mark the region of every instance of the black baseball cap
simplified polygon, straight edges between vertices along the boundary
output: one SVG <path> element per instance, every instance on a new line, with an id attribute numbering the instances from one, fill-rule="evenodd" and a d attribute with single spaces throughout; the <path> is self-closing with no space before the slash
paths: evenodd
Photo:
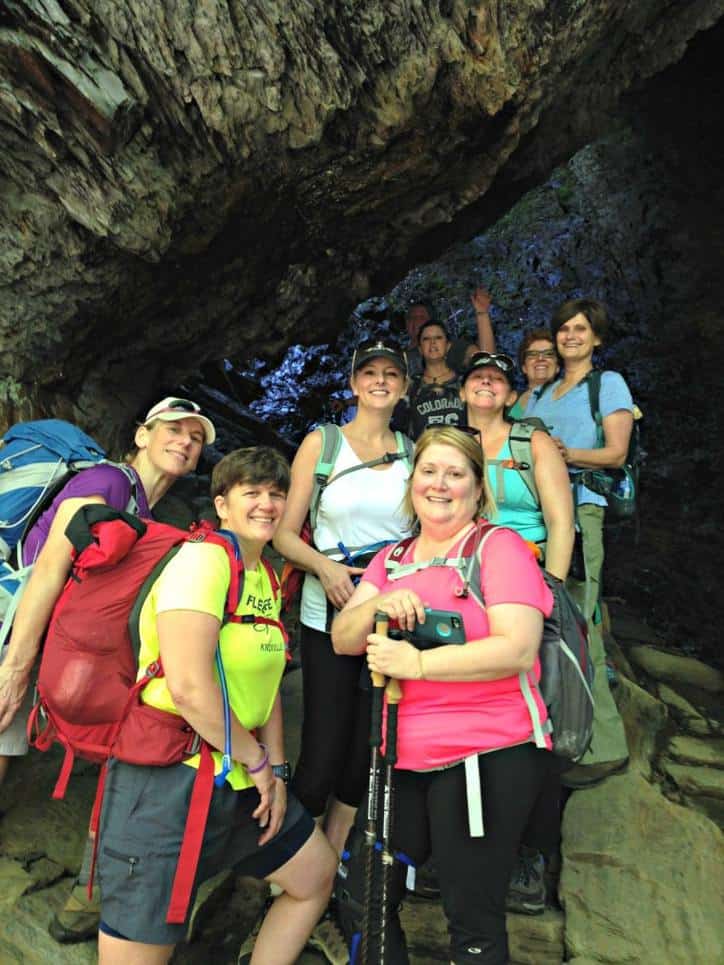
<path id="1" fill-rule="evenodd" d="M 379 358 L 386 358 L 392 361 L 402 372 L 406 376 L 408 372 L 407 358 L 404 351 L 396 347 L 387 344 L 381 340 L 372 340 L 360 344 L 354 351 L 352 363 L 352 373 L 356 372 L 360 367 L 372 359 Z"/>

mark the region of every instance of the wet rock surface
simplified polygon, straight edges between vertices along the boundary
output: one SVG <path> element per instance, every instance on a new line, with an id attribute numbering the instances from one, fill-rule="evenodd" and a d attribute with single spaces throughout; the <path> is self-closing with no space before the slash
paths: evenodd
<path id="1" fill-rule="evenodd" d="M 614 605 L 607 645 L 611 654 L 618 645 L 616 697 L 626 726 L 631 756 L 628 770 L 596 787 L 572 793 L 564 812 L 561 874 L 558 894 L 541 916 L 508 915 L 512 965 L 557 965 L 565 960 L 585 965 L 626 962 L 709 963 L 716 961 L 721 942 L 721 904 L 724 897 L 724 757 L 717 718 L 706 690 L 693 691 L 690 679 L 708 680 L 711 669 L 690 661 L 679 676 L 666 664 L 664 685 L 649 668 L 644 673 L 631 652 L 655 636 L 651 629 Z M 95 784 L 94 768 L 78 764 L 65 802 L 49 800 L 62 755 L 33 753 L 13 768 L 0 796 L 0 962 L 89 964 L 96 960 L 95 943 L 59 947 L 46 933 L 48 921 L 65 900 L 78 863 Z M 234 965 L 239 948 L 264 903 L 265 888 L 251 879 L 222 875 L 203 889 L 192 921 L 190 941 L 179 946 L 174 958 L 175 965 Z M 439 902 L 410 897 L 404 904 L 403 917 L 414 965 L 449 961 L 445 921 Z M 288 752 L 293 761 L 299 739 L 302 673 L 295 671 L 286 676 L 283 688 Z M 687 706 L 698 707 L 697 718 L 706 722 L 711 736 L 691 735 L 679 701 L 671 697 L 681 687 L 688 692 Z M 310 965 L 324 961 L 315 952 L 305 952 L 300 962 Z M 616 636 L 619 615 L 626 640 Z"/>

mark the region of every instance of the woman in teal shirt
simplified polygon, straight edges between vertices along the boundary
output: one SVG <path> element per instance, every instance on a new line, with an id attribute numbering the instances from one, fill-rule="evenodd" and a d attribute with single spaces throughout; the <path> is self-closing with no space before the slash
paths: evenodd
<path id="1" fill-rule="evenodd" d="M 540 546 L 545 558 L 545 568 L 560 579 L 565 579 L 569 568 L 574 536 L 572 500 L 566 466 L 554 442 L 544 431 L 533 431 L 530 441 L 531 460 L 537 499 L 526 481 L 526 465 L 514 461 L 509 440 L 514 424 L 505 417 L 505 410 L 516 398 L 512 383 L 514 361 L 505 355 L 482 352 L 473 355 L 463 376 L 461 396 L 467 407 L 467 425 L 480 431 L 487 464 L 488 479 L 496 500 L 496 512 L 492 521 L 515 530 L 524 538 Z"/>

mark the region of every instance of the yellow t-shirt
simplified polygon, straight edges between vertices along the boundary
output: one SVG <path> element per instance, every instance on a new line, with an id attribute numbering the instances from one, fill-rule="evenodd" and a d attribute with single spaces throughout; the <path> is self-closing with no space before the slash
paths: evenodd
<path id="1" fill-rule="evenodd" d="M 189 610 L 210 614 L 222 621 L 230 578 L 228 556 L 222 547 L 204 542 L 184 544 L 156 581 L 142 607 L 139 625 L 141 644 L 139 656 L 139 674 L 160 654 L 156 622 L 157 613 L 174 610 Z M 285 643 L 279 628 L 264 624 L 229 624 L 220 631 L 220 647 L 232 712 L 246 729 L 262 726 L 269 718 L 279 687 L 285 663 Z M 279 600 L 274 598 L 269 576 L 260 562 L 256 569 L 243 573 L 243 588 L 237 614 L 255 613 L 273 619 L 279 619 Z M 160 709 L 178 714 L 164 678 L 151 680 L 142 692 L 142 701 Z M 234 789 L 243 789 L 254 784 L 242 764 L 235 761 L 226 779 Z M 220 773 L 222 753 L 214 750 L 215 772 Z M 184 762 L 198 768 L 200 754 Z"/>

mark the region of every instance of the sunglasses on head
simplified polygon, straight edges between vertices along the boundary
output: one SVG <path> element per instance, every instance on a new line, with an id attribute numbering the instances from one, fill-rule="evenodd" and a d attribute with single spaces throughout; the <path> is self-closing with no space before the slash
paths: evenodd
<path id="1" fill-rule="evenodd" d="M 468 375 L 475 369 L 488 366 L 493 366 L 497 368 L 507 375 L 511 375 L 515 369 L 515 363 L 508 355 L 502 354 L 496 354 L 485 352 L 480 352 L 473 355 L 469 362 Z"/>
<path id="2" fill-rule="evenodd" d="M 482 444 L 481 438 L 481 434 L 480 430 L 470 426 L 465 426 L 457 425 L 449 427 L 468 436 L 475 438 Z"/>
<path id="3" fill-rule="evenodd" d="M 200 413 L 202 408 L 197 404 L 189 400 L 175 398 L 169 400 L 165 410 L 169 411 L 178 410 L 187 412 Z"/>

